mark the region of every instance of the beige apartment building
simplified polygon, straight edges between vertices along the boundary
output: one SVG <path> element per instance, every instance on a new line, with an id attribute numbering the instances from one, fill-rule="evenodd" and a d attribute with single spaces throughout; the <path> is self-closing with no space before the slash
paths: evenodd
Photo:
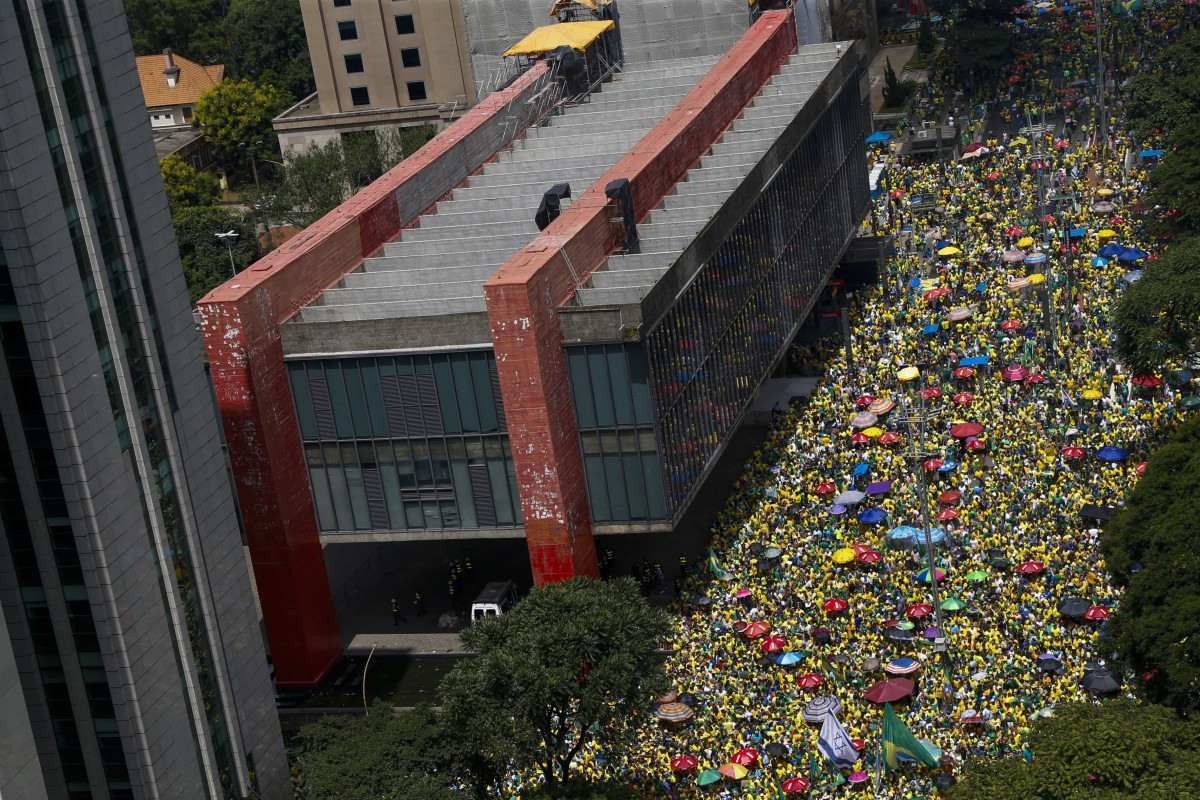
<path id="1" fill-rule="evenodd" d="M 273 120 L 283 152 L 333 140 L 348 132 L 419 124 L 442 123 L 458 115 L 476 101 L 476 88 L 465 38 L 465 23 L 459 0 L 300 0 L 310 56 L 317 90 Z"/>

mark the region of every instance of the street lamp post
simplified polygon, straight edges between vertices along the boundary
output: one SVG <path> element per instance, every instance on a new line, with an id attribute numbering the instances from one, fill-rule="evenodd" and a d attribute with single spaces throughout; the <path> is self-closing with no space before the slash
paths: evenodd
<path id="1" fill-rule="evenodd" d="M 1104 177 L 1105 167 L 1105 158 L 1107 154 L 1108 138 L 1105 81 L 1105 69 L 1103 49 L 1103 0 L 1095 0 L 1096 37 L 1097 57 L 1097 84 L 1099 124 L 1099 130 L 1101 139 L 1099 176 Z"/>
<path id="2" fill-rule="evenodd" d="M 936 559 L 932 536 L 931 521 L 929 515 L 929 497 L 927 475 L 922 463 L 929 455 L 925 446 L 925 433 L 928 421 L 936 417 L 936 412 L 925 411 L 923 400 L 921 411 L 911 408 L 911 400 L 906 397 L 903 412 L 897 421 L 907 426 L 909 433 L 906 455 L 918 477 L 920 494 L 922 528 L 928 572 L 934 603 L 935 622 L 940 633 L 944 636 L 943 622 L 939 587 L 936 578 Z"/>
<path id="3" fill-rule="evenodd" d="M 224 232 L 220 232 L 213 235 L 223 242 L 226 246 L 229 258 L 231 270 L 231 277 L 235 277 L 237 273 L 236 265 L 234 259 L 232 251 L 233 242 L 240 236 L 235 230 L 231 230 Z"/>

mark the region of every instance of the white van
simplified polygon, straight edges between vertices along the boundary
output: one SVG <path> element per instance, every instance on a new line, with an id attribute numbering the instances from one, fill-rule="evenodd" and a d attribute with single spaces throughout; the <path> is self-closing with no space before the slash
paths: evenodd
<path id="1" fill-rule="evenodd" d="M 472 623 L 485 618 L 500 616 L 514 606 L 518 600 L 516 586 L 512 581 L 488 582 L 471 606 L 471 619 Z"/>

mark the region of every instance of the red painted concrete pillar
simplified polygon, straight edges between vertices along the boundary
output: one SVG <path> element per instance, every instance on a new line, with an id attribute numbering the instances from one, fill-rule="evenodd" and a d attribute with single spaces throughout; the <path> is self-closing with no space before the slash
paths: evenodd
<path id="1" fill-rule="evenodd" d="M 201 306 L 205 341 L 265 624 L 279 687 L 310 686 L 318 682 L 342 654 L 341 640 L 321 546 L 302 445 L 277 328 L 262 312 L 257 293 L 250 293 L 248 303 L 207 303 Z"/>
<path id="2" fill-rule="evenodd" d="M 486 286 L 487 305 L 516 474 L 533 577 L 536 585 L 565 580 L 578 575 L 598 577 L 598 565 L 591 527 L 582 455 L 580 449 L 566 362 L 556 308 L 544 281 L 534 274 L 527 279 Z"/>

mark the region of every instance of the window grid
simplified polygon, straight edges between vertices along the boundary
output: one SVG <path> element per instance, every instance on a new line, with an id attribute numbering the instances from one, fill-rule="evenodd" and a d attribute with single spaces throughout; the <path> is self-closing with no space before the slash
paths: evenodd
<path id="1" fill-rule="evenodd" d="M 673 511 L 683 504 L 789 338 L 794 334 L 836 263 L 841 246 L 854 234 L 855 222 L 869 204 L 863 133 L 867 128 L 867 108 L 853 89 L 859 84 L 855 77 L 827 108 L 747 214 L 690 283 L 673 306 L 645 337 L 653 384 L 669 506 Z"/>
<path id="2" fill-rule="evenodd" d="M 288 363 L 292 389 L 320 529 L 327 532 L 377 530 L 467 529 L 521 525 L 521 518 L 514 469 L 498 391 L 498 376 L 492 351 L 473 351 L 460 353 L 296 361 Z"/>

